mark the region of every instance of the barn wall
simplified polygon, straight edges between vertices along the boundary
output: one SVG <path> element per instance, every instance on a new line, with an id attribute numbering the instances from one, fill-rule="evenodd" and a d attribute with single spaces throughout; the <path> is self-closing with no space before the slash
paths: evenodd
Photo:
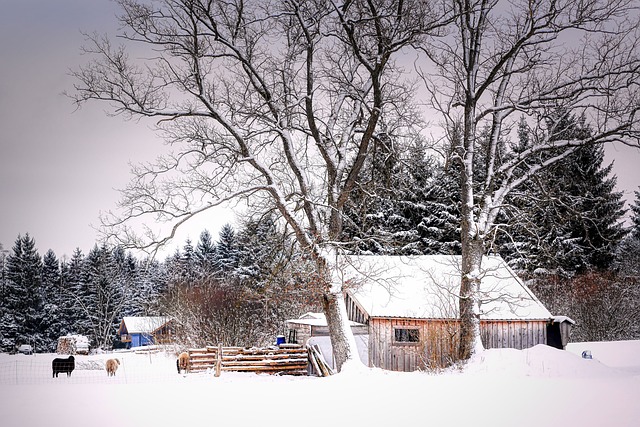
<path id="1" fill-rule="evenodd" d="M 524 349 L 532 347 L 538 344 L 547 344 L 547 334 L 546 329 L 547 321 L 543 320 L 538 321 L 532 320 L 530 321 L 482 321 L 480 326 L 482 342 L 486 349 L 497 348 L 505 348 Z"/>
<path id="2" fill-rule="evenodd" d="M 396 371 L 413 371 L 421 369 L 431 369 L 449 366 L 454 357 L 459 343 L 457 320 L 396 319 L 372 318 L 369 321 L 369 366 Z M 546 343 L 546 321 L 481 321 L 481 338 L 485 348 L 510 348 L 523 349 Z M 418 328 L 420 335 L 420 340 L 416 343 L 394 343 L 394 328 Z"/>

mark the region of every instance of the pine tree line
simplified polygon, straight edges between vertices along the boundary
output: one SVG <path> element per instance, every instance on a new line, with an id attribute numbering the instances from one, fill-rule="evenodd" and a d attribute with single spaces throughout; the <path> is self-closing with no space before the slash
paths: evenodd
<path id="1" fill-rule="evenodd" d="M 112 349 L 118 325 L 124 316 L 166 315 L 180 318 L 177 332 L 185 343 L 211 344 L 223 339 L 231 346 L 243 340 L 255 345 L 255 338 L 264 341 L 274 338 L 278 322 L 313 305 L 310 293 L 303 291 L 302 281 L 294 277 L 295 269 L 290 268 L 290 245 L 271 218 L 256 222 L 247 222 L 237 235 L 230 225 L 224 225 L 215 243 L 207 230 L 203 231 L 196 246 L 189 241 L 163 262 L 146 258 L 140 259 L 118 247 L 94 246 L 86 256 L 78 247 L 69 260 L 60 260 L 51 249 L 42 257 L 36 250 L 35 239 L 28 234 L 18 236 L 11 251 L 2 251 L 2 271 L 0 286 L 0 351 L 13 351 L 20 344 L 30 343 L 39 351 L 55 351 L 58 337 L 70 334 L 81 334 L 89 337 L 92 347 Z M 252 315 L 253 323 L 246 325 L 229 335 L 232 316 L 235 320 Z M 202 329 L 216 324 L 220 326 L 213 335 Z M 198 308 L 189 315 L 195 302 Z M 209 302 L 202 299 L 203 295 L 209 295 Z M 287 300 L 288 290 L 292 296 Z"/>

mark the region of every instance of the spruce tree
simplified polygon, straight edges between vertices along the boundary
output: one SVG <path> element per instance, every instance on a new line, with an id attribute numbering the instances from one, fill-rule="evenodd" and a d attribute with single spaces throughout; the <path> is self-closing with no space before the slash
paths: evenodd
<path id="1" fill-rule="evenodd" d="M 516 268 L 529 271 L 540 269 L 551 270 L 570 275 L 575 273 L 594 269 L 601 270 L 609 268 L 612 264 L 616 247 L 625 234 L 620 221 L 624 213 L 621 193 L 615 191 L 616 177 L 611 175 L 612 164 L 603 167 L 604 153 L 602 146 L 581 146 L 566 158 L 540 173 L 511 195 L 509 208 L 504 210 L 508 223 L 504 227 L 508 232 L 508 238 L 501 241 L 500 253 Z M 557 139 L 587 139 L 591 131 L 584 118 L 578 118 L 559 110 L 547 126 L 555 133 Z M 515 150 L 527 148 L 527 139 L 536 137 L 522 128 L 518 130 L 520 138 Z M 552 152 L 544 155 L 553 156 Z"/>
<path id="2" fill-rule="evenodd" d="M 64 326 L 66 322 L 64 308 L 64 296 L 61 287 L 61 270 L 60 263 L 52 249 L 48 250 L 43 258 L 42 279 L 42 283 L 44 307 L 44 315 L 47 320 L 45 328 L 43 332 L 44 344 L 47 351 L 55 351 L 57 346 L 57 339 L 64 334 Z"/>
<path id="3" fill-rule="evenodd" d="M 631 226 L 629 231 L 632 235 L 638 239 L 640 239 L 640 191 L 634 191 L 635 197 L 634 203 L 630 206 L 631 212 Z"/>
<path id="4" fill-rule="evenodd" d="M 80 248 L 76 248 L 73 253 L 71 258 L 63 269 L 63 285 L 64 303 L 67 321 L 66 334 L 75 334 L 90 335 L 91 331 L 91 322 L 89 318 L 87 308 L 91 306 L 91 296 L 89 287 L 86 280 L 85 267 L 85 257 Z"/>
<path id="5" fill-rule="evenodd" d="M 216 244 L 215 260 L 216 270 L 224 277 L 229 277 L 238 266 L 239 259 L 238 242 L 233 227 L 229 224 L 225 224 L 221 229 L 219 233 L 218 240 Z"/>
<path id="6" fill-rule="evenodd" d="M 457 187 L 457 176 L 453 173 L 455 166 L 441 164 L 427 154 L 422 141 L 416 140 L 404 148 L 396 147 L 397 153 L 380 149 L 364 167 L 350 204 L 345 209 L 346 220 L 343 241 L 355 243 L 355 250 L 362 253 L 397 254 L 459 254 L 459 207 Z"/>
<path id="7" fill-rule="evenodd" d="M 216 255 L 216 248 L 208 229 L 201 232 L 198 243 L 195 250 L 196 263 L 200 274 L 206 276 L 214 272 L 215 259 Z"/>
<path id="8" fill-rule="evenodd" d="M 640 191 L 635 191 L 635 198 L 634 202 L 630 207 L 631 216 L 630 219 L 630 225 L 627 236 L 623 239 L 616 251 L 616 257 L 615 270 L 620 274 L 621 278 L 626 279 L 635 280 L 636 286 L 640 285 Z"/>
<path id="9" fill-rule="evenodd" d="M 278 267 L 282 268 L 288 258 L 287 251 L 287 238 L 277 230 L 277 226 L 272 216 L 266 215 L 257 220 L 248 220 L 242 225 L 237 237 L 238 249 L 238 265 L 235 275 L 246 283 L 255 288 L 262 288 Z"/>
<path id="10" fill-rule="evenodd" d="M 118 282 L 119 278 L 119 272 L 111 250 L 104 243 L 101 247 L 95 246 L 89 253 L 86 260 L 86 267 L 87 281 L 90 291 L 85 307 L 88 316 L 91 321 L 92 331 L 91 339 L 95 346 L 103 349 L 110 348 L 122 311 L 123 306 L 126 300 L 126 295 Z"/>
<path id="11" fill-rule="evenodd" d="M 43 308 L 41 276 L 42 272 L 42 260 L 35 247 L 35 240 L 27 233 L 24 237 L 18 236 L 11 253 L 7 257 L 7 281 L 5 289 L 5 311 L 1 332 L 4 350 L 11 350 L 11 346 L 29 343 L 38 348 L 44 347 L 43 330 L 44 315 Z"/>

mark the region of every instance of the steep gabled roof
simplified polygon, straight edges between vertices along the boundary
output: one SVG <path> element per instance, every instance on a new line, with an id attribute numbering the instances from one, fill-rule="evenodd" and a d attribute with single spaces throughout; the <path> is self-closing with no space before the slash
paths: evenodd
<path id="1" fill-rule="evenodd" d="M 151 334 L 166 324 L 170 320 L 167 316 L 144 317 L 135 317 L 124 317 L 119 328 L 119 333 L 121 333 L 124 327 L 128 334 L 144 333 Z"/>
<path id="2" fill-rule="evenodd" d="M 347 291 L 358 306 L 370 317 L 442 319 L 454 319 L 458 317 L 458 296 L 460 285 L 460 256 L 382 256 L 365 255 L 361 256 L 345 256 L 338 259 L 334 280 L 340 280 L 347 284 Z M 549 319 L 551 314 L 515 274 L 499 256 L 484 256 L 482 263 L 482 278 L 480 292 L 482 296 L 481 319 L 490 320 L 529 320 Z"/>

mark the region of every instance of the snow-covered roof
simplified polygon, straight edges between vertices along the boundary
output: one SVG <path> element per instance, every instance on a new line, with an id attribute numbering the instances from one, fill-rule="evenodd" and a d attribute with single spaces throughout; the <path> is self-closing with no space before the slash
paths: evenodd
<path id="1" fill-rule="evenodd" d="M 575 324 L 576 323 L 574 320 L 567 316 L 562 316 L 558 315 L 556 316 L 552 316 L 552 321 L 558 323 L 567 322 L 571 324 Z"/>
<path id="2" fill-rule="evenodd" d="M 370 256 L 362 256 L 344 256 L 337 261 L 334 280 L 340 280 L 347 284 L 348 292 L 359 306 L 371 317 L 422 318 L 429 319 L 458 318 L 458 295 L 460 284 L 460 256 Z M 481 319 L 492 320 L 518 320 L 549 319 L 551 314 L 499 256 L 485 256 L 482 261 L 481 300 Z"/>
<path id="3" fill-rule="evenodd" d="M 304 325 L 317 326 L 327 326 L 326 317 L 324 313 L 320 313 L 308 312 L 301 316 L 297 319 L 290 319 L 286 322 Z M 363 326 L 363 324 L 352 321 L 348 321 L 350 326 Z"/>
<path id="4" fill-rule="evenodd" d="M 161 327 L 169 321 L 169 318 L 165 316 L 145 317 L 132 317 L 123 317 L 122 321 L 126 329 L 128 334 L 143 333 L 151 333 Z"/>

